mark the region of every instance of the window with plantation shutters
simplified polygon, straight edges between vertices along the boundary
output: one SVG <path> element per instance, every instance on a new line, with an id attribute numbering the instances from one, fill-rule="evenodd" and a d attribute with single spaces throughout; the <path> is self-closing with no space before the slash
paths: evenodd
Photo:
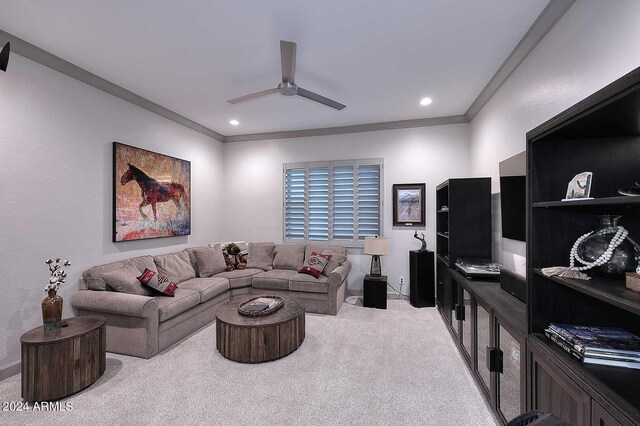
<path id="1" fill-rule="evenodd" d="M 383 166 L 381 159 L 284 164 L 284 240 L 304 242 L 325 241 L 350 246 L 360 246 L 366 236 L 381 235 L 382 213 L 382 188 Z"/>

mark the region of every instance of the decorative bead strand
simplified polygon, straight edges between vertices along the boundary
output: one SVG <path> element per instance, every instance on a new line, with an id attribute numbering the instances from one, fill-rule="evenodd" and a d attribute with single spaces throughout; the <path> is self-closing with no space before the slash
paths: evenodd
<path id="1" fill-rule="evenodd" d="M 570 269 L 578 271 L 584 271 L 597 266 L 601 266 L 607 263 L 611 259 L 616 248 L 626 239 L 628 232 L 624 227 L 618 225 L 618 230 L 609 243 L 604 253 L 597 259 L 593 262 L 588 262 L 580 258 L 577 253 L 577 249 L 581 242 L 591 235 L 594 231 L 585 234 L 577 239 L 570 252 Z M 576 260 L 584 265 L 576 268 L 575 265 Z"/>

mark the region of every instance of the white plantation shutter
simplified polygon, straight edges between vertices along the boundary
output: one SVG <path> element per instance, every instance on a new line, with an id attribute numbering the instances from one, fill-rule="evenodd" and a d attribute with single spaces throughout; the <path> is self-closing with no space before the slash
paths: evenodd
<path id="1" fill-rule="evenodd" d="M 294 240 L 306 240 L 306 224 L 307 220 L 306 211 L 306 168 L 292 168 L 285 171 L 285 201 L 284 205 L 285 223 L 285 240 L 289 239 Z"/>
<path id="2" fill-rule="evenodd" d="M 381 202 L 381 164 L 367 164 L 360 163 L 358 166 L 358 180 L 357 204 L 356 208 L 358 220 L 358 239 L 363 241 L 365 237 L 373 237 L 381 234 L 380 208 Z"/>
<path id="3" fill-rule="evenodd" d="M 325 241 L 329 240 L 329 177 L 330 167 L 328 165 L 324 167 L 310 167 L 308 171 L 308 240 Z"/>
<path id="4" fill-rule="evenodd" d="M 361 245 L 366 236 L 381 235 L 382 211 L 382 176 L 383 168 L 381 159 L 287 164 L 284 169 L 284 241 L 326 241 L 349 246 Z"/>
<path id="5" fill-rule="evenodd" d="M 355 224 L 354 191 L 355 186 L 354 177 L 354 165 L 335 165 L 333 168 L 333 202 L 332 227 L 334 240 L 353 241 L 355 233 Z"/>

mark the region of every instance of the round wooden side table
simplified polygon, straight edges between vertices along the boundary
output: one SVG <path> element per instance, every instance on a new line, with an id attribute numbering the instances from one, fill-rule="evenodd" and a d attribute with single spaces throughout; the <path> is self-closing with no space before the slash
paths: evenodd
<path id="1" fill-rule="evenodd" d="M 26 401 L 48 401 L 60 399 L 76 393 L 90 386 L 104 373 L 106 366 L 106 321 L 100 317 L 87 316 L 67 319 L 68 327 L 46 333 L 41 325 L 21 335 L 21 346 L 22 398 Z"/>
<path id="2" fill-rule="evenodd" d="M 295 351 L 303 343 L 305 336 L 305 307 L 291 299 L 285 299 L 284 306 L 273 314 L 260 317 L 248 317 L 238 314 L 238 306 L 243 300 L 233 301 L 219 308 L 216 314 L 216 345 L 219 352 L 225 357 L 231 360 L 243 363 L 260 363 L 281 358 Z"/>

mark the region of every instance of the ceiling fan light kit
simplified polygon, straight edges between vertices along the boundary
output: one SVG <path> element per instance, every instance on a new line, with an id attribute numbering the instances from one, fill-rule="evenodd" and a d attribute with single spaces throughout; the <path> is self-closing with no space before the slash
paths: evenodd
<path id="1" fill-rule="evenodd" d="M 325 105 L 338 110 L 344 109 L 347 106 L 328 98 L 297 86 L 294 81 L 295 77 L 296 57 L 296 43 L 282 40 L 280 42 L 282 77 L 282 82 L 275 88 L 262 91 L 231 99 L 227 101 L 232 104 L 236 104 L 248 100 L 276 93 L 286 96 L 300 96 Z"/>

